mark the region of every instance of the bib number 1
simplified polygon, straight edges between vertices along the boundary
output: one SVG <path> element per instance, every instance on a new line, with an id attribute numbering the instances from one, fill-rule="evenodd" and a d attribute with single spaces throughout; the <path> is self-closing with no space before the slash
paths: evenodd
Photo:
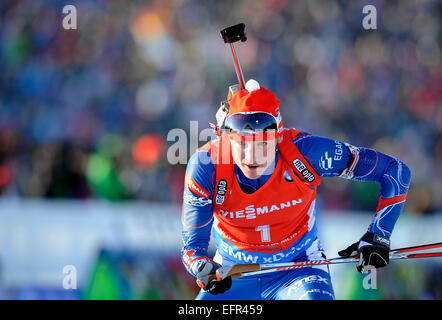
<path id="1" fill-rule="evenodd" d="M 261 233 L 261 241 L 264 242 L 270 242 L 270 226 L 268 225 L 263 225 L 261 226 L 257 226 L 255 230 Z"/>

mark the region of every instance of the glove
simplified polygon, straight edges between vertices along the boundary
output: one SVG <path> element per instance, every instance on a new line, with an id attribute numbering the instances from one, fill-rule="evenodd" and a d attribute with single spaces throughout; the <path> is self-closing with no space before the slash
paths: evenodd
<path id="1" fill-rule="evenodd" d="M 359 260 L 357 266 L 357 270 L 361 273 L 363 273 L 366 266 L 370 265 L 376 268 L 380 268 L 384 267 L 389 263 L 390 241 L 389 239 L 380 235 L 370 232 L 366 232 L 363 236 L 359 241 L 353 244 L 347 248 L 338 252 L 341 257 L 349 257 L 354 255 L 359 254 Z"/>
<path id="2" fill-rule="evenodd" d="M 218 294 L 223 293 L 231 287 L 232 283 L 232 279 L 230 276 L 220 281 L 215 280 L 209 281 L 209 276 L 215 276 L 216 280 L 216 270 L 222 266 L 218 263 L 210 262 L 206 262 L 199 267 L 197 275 L 197 279 L 196 281 L 199 287 L 205 291 L 215 295 Z"/>

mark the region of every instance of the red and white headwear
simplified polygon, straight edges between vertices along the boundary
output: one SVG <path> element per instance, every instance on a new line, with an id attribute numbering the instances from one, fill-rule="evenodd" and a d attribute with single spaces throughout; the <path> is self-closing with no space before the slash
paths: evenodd
<path id="1" fill-rule="evenodd" d="M 283 126 L 279 110 L 280 101 L 276 97 L 270 90 L 260 86 L 257 81 L 251 79 L 246 83 L 245 88 L 233 94 L 228 101 L 229 109 L 227 113 L 223 114 L 217 114 L 217 119 L 222 129 L 230 129 L 239 132 L 252 133 L 256 130 L 267 130 L 268 126 L 272 124 L 272 129 L 276 129 L 276 138 L 282 134 L 283 130 Z"/>

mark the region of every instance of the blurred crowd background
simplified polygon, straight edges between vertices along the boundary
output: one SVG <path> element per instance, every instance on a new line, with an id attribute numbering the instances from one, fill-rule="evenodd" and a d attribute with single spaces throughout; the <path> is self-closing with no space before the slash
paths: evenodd
<path id="1" fill-rule="evenodd" d="M 167 162 L 167 148 L 176 141 L 166 141 L 169 131 L 178 127 L 189 133 L 189 122 L 197 119 L 200 131 L 214 121 L 219 102 L 225 99 L 228 86 L 237 82 L 228 48 L 222 41 L 219 30 L 240 22 L 246 23 L 247 42 L 236 45 L 246 80 L 252 78 L 275 93 L 282 102 L 281 113 L 286 127 L 294 127 L 363 147 L 373 148 L 403 160 L 411 169 L 413 175 L 404 213 L 417 216 L 433 215 L 442 212 L 442 84 L 441 20 L 442 3 L 436 0 L 370 1 L 340 1 L 336 0 L 292 1 L 287 0 L 201 1 L 182 0 L 164 1 L 119 0 L 45 1 L 2 0 L 0 6 L 0 197 L 24 199 L 66 199 L 79 200 L 102 199 L 114 201 L 136 200 L 181 205 L 186 164 L 172 165 Z M 324 210 L 358 210 L 375 212 L 380 189 L 377 184 L 351 182 L 343 179 L 324 179 L 319 195 L 319 207 Z M 377 30 L 364 30 L 362 9 L 367 3 L 377 8 Z M 77 10 L 77 29 L 65 30 L 62 25 L 65 5 L 74 5 Z"/>

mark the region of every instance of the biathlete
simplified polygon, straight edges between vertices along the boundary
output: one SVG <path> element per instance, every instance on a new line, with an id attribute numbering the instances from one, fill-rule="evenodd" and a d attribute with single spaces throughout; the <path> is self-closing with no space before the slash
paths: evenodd
<path id="1" fill-rule="evenodd" d="M 186 269 L 194 276 L 201 289 L 196 299 L 245 299 L 249 300 L 272 299 L 335 299 L 328 266 L 323 265 L 238 278 L 208 281 L 220 266 L 244 263 L 269 263 L 314 260 L 326 258 L 318 236 L 315 220 L 315 206 L 317 189 L 323 177 L 337 177 L 359 181 L 377 181 L 380 185 L 380 196 L 375 215 L 365 234 L 355 243 L 338 253 L 343 258 L 359 253 L 358 271 L 369 265 L 379 269 L 389 263 L 390 238 L 395 224 L 404 205 L 411 178 L 409 167 L 400 160 L 372 149 L 360 147 L 295 129 L 284 129 L 278 107 L 280 102 L 272 92 L 262 87 L 254 80 L 249 80 L 244 89 L 231 87 L 226 105 L 218 110 L 216 127 L 219 137 L 200 148 L 191 157 L 186 170 L 182 217 L 182 260 Z M 207 256 L 212 229 L 218 247 L 214 257 Z"/>

